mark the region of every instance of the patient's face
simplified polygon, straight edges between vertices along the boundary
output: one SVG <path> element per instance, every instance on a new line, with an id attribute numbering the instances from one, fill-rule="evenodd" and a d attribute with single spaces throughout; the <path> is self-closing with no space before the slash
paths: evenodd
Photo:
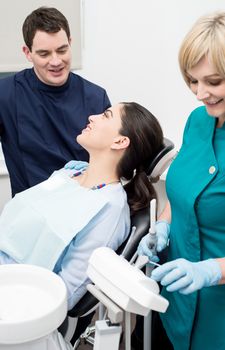
<path id="1" fill-rule="evenodd" d="M 111 145 L 119 135 L 119 131 L 121 128 L 121 115 L 122 105 L 118 104 L 108 109 L 104 113 L 97 115 L 93 115 L 89 117 L 89 122 L 85 129 L 83 129 L 81 134 L 77 138 L 77 142 L 89 151 L 90 150 L 100 150 L 109 149 Z"/>

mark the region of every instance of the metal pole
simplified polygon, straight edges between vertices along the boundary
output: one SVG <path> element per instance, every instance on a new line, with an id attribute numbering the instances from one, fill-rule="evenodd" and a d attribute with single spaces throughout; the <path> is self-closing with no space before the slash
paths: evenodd
<path id="1" fill-rule="evenodd" d="M 144 319 L 144 350 L 151 350 L 151 335 L 152 317 L 152 311 L 150 310 L 149 314 Z M 153 267 L 150 267 L 148 264 L 146 267 L 146 276 L 150 277 Z"/>
<path id="2" fill-rule="evenodd" d="M 125 312 L 125 350 L 131 350 L 131 316 L 130 312 Z"/>

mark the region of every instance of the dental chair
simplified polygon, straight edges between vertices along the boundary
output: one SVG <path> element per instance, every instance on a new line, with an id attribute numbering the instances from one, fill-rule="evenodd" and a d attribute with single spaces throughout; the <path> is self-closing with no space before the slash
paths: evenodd
<path id="1" fill-rule="evenodd" d="M 37 266 L 18 264 L 0 265 L 0 350 L 53 350 L 57 349 L 72 350 L 72 346 L 61 335 L 57 330 L 67 315 L 67 311 L 66 288 L 60 277 L 48 270 Z M 112 257 L 116 263 L 121 253 L 129 266 L 128 262 L 134 254 L 142 236 L 148 232 L 150 220 L 149 215 L 149 208 L 140 211 L 131 218 L 132 227 L 136 226 L 136 230 L 131 230 L 132 239 L 128 238 Z M 149 167 L 148 174 L 152 181 L 156 181 L 168 166 L 175 154 L 173 143 L 165 139 L 165 146 Z M 95 307 L 99 303 L 97 299 L 93 297 L 91 293 L 87 292 L 84 296 L 68 314 L 71 319 L 80 318 Z"/>
<path id="2" fill-rule="evenodd" d="M 66 339 L 71 341 L 73 345 L 76 341 L 75 348 L 77 348 L 79 343 L 79 337 L 83 338 L 86 342 L 93 344 L 93 338 L 91 335 L 94 327 L 89 328 L 81 335 L 80 329 L 76 329 L 74 334 L 74 328 L 82 317 L 89 317 L 86 315 L 91 314 L 90 321 L 93 315 L 93 310 L 95 310 L 99 304 L 99 302 L 88 290 L 85 295 L 81 299 L 74 307 L 73 309 L 68 312 L 68 317 L 60 328 L 60 331 Z M 119 256 L 121 253 L 126 260 L 131 261 L 135 254 L 139 243 L 141 239 L 149 230 L 150 223 L 149 206 L 147 208 L 140 210 L 131 217 L 131 232 L 126 241 L 120 246 L 116 252 Z M 164 147 L 150 164 L 147 171 L 149 179 L 152 183 L 156 183 L 175 157 L 176 153 L 173 143 L 164 137 Z M 100 320 L 103 316 L 103 312 L 100 311 Z M 130 235 L 132 235 L 132 240 L 130 240 Z M 132 230 L 135 226 L 135 232 Z"/>

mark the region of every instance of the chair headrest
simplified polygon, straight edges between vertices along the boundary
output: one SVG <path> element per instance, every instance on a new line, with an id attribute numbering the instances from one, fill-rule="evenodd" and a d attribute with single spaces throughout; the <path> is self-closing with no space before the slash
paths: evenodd
<path id="1" fill-rule="evenodd" d="M 154 159 L 149 166 L 147 170 L 147 174 L 151 181 L 153 182 L 158 180 L 158 179 L 162 174 L 168 167 L 174 158 L 177 152 L 175 150 L 173 142 L 166 138 L 164 138 L 164 147 L 157 155 Z"/>

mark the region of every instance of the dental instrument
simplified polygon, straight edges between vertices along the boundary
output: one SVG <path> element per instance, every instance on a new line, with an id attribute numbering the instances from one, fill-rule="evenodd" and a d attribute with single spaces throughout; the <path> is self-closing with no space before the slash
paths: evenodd
<path id="1" fill-rule="evenodd" d="M 152 199 L 150 202 L 150 226 L 148 234 L 149 242 L 149 248 L 151 251 L 153 256 L 156 256 L 157 254 L 157 249 L 156 251 L 157 243 L 157 238 L 155 226 L 156 220 L 156 199 Z M 136 258 L 135 266 L 140 269 L 144 267 L 148 262 L 149 264 L 149 258 L 145 255 L 140 255 L 139 257 L 136 251 L 135 257 L 132 259 L 132 263 Z"/>
<path id="2" fill-rule="evenodd" d="M 124 249 L 121 254 L 122 256 L 126 256 L 126 254 L 129 250 L 130 249 L 130 245 L 134 243 L 132 242 L 134 235 L 136 231 L 136 226 L 132 226 L 132 227 L 131 231 L 130 236 L 126 245 Z"/>
<path id="3" fill-rule="evenodd" d="M 150 264 L 158 267 L 161 266 L 160 264 L 155 262 L 151 260 L 149 260 L 148 263 Z"/>
<path id="4" fill-rule="evenodd" d="M 150 221 L 149 238 L 150 236 L 149 243 L 149 249 L 152 251 L 153 255 L 157 255 L 157 249 L 156 251 L 157 242 L 157 238 L 155 226 L 156 222 L 156 199 L 152 199 L 150 203 Z"/>

